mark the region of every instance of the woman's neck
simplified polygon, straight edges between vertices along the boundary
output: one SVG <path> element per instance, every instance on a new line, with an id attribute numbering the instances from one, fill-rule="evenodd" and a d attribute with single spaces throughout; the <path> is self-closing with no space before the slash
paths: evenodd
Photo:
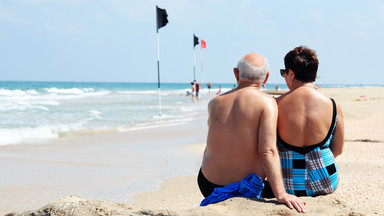
<path id="1" fill-rule="evenodd" d="M 298 88 L 303 87 L 309 87 L 315 89 L 315 86 L 313 82 L 305 82 L 297 81 L 292 83 L 292 87 L 291 91 L 292 91 Z"/>

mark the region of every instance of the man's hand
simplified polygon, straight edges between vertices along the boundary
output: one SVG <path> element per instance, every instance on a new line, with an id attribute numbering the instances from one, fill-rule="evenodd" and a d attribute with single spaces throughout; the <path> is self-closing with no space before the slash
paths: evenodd
<path id="1" fill-rule="evenodd" d="M 278 202 L 286 205 L 291 209 L 295 208 L 298 212 L 303 213 L 307 212 L 306 211 L 306 207 L 305 209 L 306 202 L 301 200 L 297 197 L 293 195 L 286 193 L 283 194 L 276 198 Z"/>

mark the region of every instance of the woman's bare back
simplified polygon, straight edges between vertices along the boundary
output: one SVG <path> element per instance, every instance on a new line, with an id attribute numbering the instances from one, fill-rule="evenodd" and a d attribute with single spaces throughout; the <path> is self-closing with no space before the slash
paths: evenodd
<path id="1" fill-rule="evenodd" d="M 277 99 L 278 107 L 278 134 L 285 142 L 291 145 L 301 147 L 315 145 L 321 142 L 327 135 L 332 123 L 333 109 L 332 103 L 330 99 L 313 88 L 304 86 L 296 89 Z"/>

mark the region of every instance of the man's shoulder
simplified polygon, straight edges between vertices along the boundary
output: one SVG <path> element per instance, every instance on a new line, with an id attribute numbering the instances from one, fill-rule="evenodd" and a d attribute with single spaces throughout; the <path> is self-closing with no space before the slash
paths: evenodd
<path id="1" fill-rule="evenodd" d="M 251 91 L 245 91 L 238 95 L 237 101 L 241 104 L 246 104 L 246 106 L 252 107 L 257 110 L 261 111 L 266 109 L 271 110 L 277 110 L 277 104 L 274 98 L 259 91 L 253 91 L 255 90 Z"/>
<path id="2" fill-rule="evenodd" d="M 275 99 L 272 97 L 262 92 L 257 90 L 258 91 L 252 90 L 247 90 L 238 95 L 239 97 L 243 97 L 247 99 L 248 100 L 253 100 L 262 101 L 266 103 L 275 103 Z"/>
<path id="3" fill-rule="evenodd" d="M 237 93 L 235 91 L 231 90 L 232 91 L 226 92 L 223 94 L 215 96 L 213 99 L 211 99 L 208 105 L 211 106 L 219 106 L 228 104 L 233 103 L 233 102 L 237 96 Z"/>
<path id="4" fill-rule="evenodd" d="M 209 107 L 215 106 L 216 104 L 221 103 L 222 99 L 220 98 L 223 96 L 217 96 L 215 97 L 209 101 L 208 106 Z"/>
<path id="5" fill-rule="evenodd" d="M 275 99 L 271 96 L 267 95 L 263 93 L 261 93 L 260 100 L 261 101 L 263 102 L 265 108 L 276 110 L 277 110 L 277 104 L 276 99 Z"/>

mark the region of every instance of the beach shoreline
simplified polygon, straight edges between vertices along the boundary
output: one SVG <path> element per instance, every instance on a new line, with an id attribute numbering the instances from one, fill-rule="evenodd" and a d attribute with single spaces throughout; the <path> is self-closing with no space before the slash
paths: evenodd
<path id="1" fill-rule="evenodd" d="M 202 113 L 199 118 L 185 125 L 167 127 L 147 130 L 85 136 L 53 140 L 54 145 L 48 144 L 0 147 L 0 161 L 4 172 L 13 174 L 0 181 L 5 188 L 0 190 L 0 213 L 21 212 L 42 207 L 50 202 L 62 198 L 60 201 L 53 204 L 64 205 L 65 203 L 88 203 L 90 206 L 108 206 L 103 209 L 110 209 L 111 215 L 119 215 L 118 212 L 128 215 L 134 213 L 138 215 L 153 212 L 149 215 L 167 213 L 168 215 L 253 215 L 256 211 L 258 215 L 296 215 L 295 211 L 290 210 L 283 205 L 277 204 L 274 199 L 256 200 L 237 197 L 208 207 L 198 207 L 202 197 L 196 183 L 196 176 L 201 163 L 202 154 L 207 134 L 206 113 Z M 384 195 L 378 191 L 384 190 L 384 134 L 380 132 L 384 129 L 384 111 L 381 108 L 384 105 L 384 87 L 335 88 L 335 89 L 322 89 L 320 91 L 339 102 L 344 112 L 346 142 L 344 153 L 336 159 L 340 170 L 340 184 L 333 194 L 319 197 L 305 197 L 304 200 L 307 201 L 308 215 L 384 215 Z M 133 190 L 121 185 L 129 184 L 130 179 L 138 179 L 146 175 L 147 172 L 169 173 L 162 178 L 148 184 L 150 187 L 119 199 L 108 199 L 102 204 L 95 199 L 106 199 L 99 195 L 117 193 L 118 190 Z M 47 183 L 55 180 L 52 175 L 64 172 L 68 178 L 73 180 L 76 176 L 80 176 L 77 180 L 68 183 L 70 189 L 74 184 L 83 185 L 74 191 L 56 190 L 65 184 L 47 185 Z M 133 151 L 132 157 L 141 160 L 143 164 L 134 165 L 142 169 L 140 166 L 153 166 L 157 168 L 142 170 L 140 173 L 127 174 L 131 170 L 126 167 L 132 166 L 132 160 L 125 160 L 123 152 Z M 36 176 L 42 166 L 53 172 L 50 175 L 50 179 L 37 179 L 31 182 L 11 182 L 16 177 L 25 177 Z M 88 185 L 81 181 L 81 178 L 87 179 L 88 177 L 99 178 L 98 184 Z M 84 170 L 95 169 L 87 178 L 81 175 L 88 175 Z M 68 170 L 78 167 L 78 173 L 71 173 Z M 98 188 L 97 192 L 91 193 L 85 190 L 89 185 L 90 191 Z M 113 207 L 116 203 L 124 203 L 120 205 L 121 209 Z M 70 195 L 81 195 L 84 199 L 75 196 L 71 198 L 66 197 Z M 13 201 L 4 201 L 4 198 L 14 198 Z M 134 145 L 135 142 L 145 146 L 140 147 Z M 127 147 L 127 140 L 132 144 L 130 148 Z M 159 147 L 153 150 L 154 142 Z M 179 154 L 179 158 L 169 158 Z M 36 163 L 35 167 L 27 163 Z M 49 191 L 57 191 L 49 195 Z M 178 166 L 173 166 L 169 164 L 174 163 Z M 37 210 L 31 212 L 37 213 Z"/>
<path id="2" fill-rule="evenodd" d="M 198 142 L 205 142 L 207 128 L 206 119 L 201 116 L 194 120 L 176 125 L 113 133 L 98 134 L 89 136 L 81 136 L 37 141 L 32 144 L 26 143 L 16 145 L 0 146 L 0 167 L 4 177 L 0 179 L 0 215 L 14 211 L 23 211 L 40 207 L 60 198 L 70 195 L 80 195 L 88 199 L 105 199 L 116 202 L 133 202 L 132 197 L 139 193 L 157 190 L 161 182 L 165 179 L 185 175 L 190 175 L 196 172 L 195 168 L 201 161 L 200 155 L 191 155 L 185 145 Z M 183 158 L 189 159 L 183 162 Z"/>

